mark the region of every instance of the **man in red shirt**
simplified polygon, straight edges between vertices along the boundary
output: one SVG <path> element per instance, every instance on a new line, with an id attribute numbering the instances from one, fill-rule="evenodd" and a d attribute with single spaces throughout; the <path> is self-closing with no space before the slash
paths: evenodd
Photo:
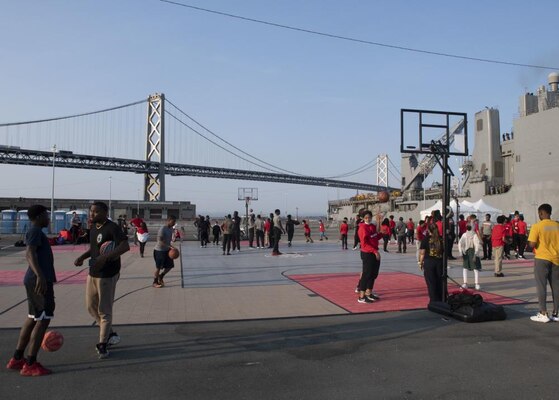
<path id="1" fill-rule="evenodd" d="M 130 220 L 130 224 L 134 227 L 134 244 L 137 245 L 138 245 L 138 240 L 137 233 L 139 228 L 141 228 L 142 224 L 144 221 L 137 213 L 135 217 L 136 218 L 134 218 Z"/>
<path id="2" fill-rule="evenodd" d="M 348 233 L 349 227 L 347 222 L 347 218 L 344 218 L 344 219 L 340 225 L 340 235 L 342 243 L 342 247 L 343 251 L 348 249 L 347 245 Z"/>
<path id="3" fill-rule="evenodd" d="M 458 225 L 459 231 L 459 237 L 461 237 L 467 230 L 467 226 L 468 224 L 463 214 L 460 214 L 459 217 Z"/>
<path id="4" fill-rule="evenodd" d="M 512 224 L 511 219 L 510 217 L 505 217 L 504 227 L 505 229 L 505 239 L 504 254 L 504 258 L 506 258 L 510 260 L 510 249 L 513 242 L 513 228 Z"/>
<path id="5" fill-rule="evenodd" d="M 494 263 L 495 267 L 494 276 L 497 277 L 504 277 L 504 274 L 502 272 L 502 262 L 504 251 L 506 233 L 504 223 L 507 217 L 500 215 L 502 216 L 497 217 L 497 224 L 493 228 L 491 236 L 492 246 L 494 258 Z"/>
<path id="6" fill-rule="evenodd" d="M 414 231 L 415 225 L 412 218 L 409 218 L 409 219 L 407 223 L 407 228 L 408 242 L 411 244 L 415 243 L 414 242 Z"/>
<path id="7" fill-rule="evenodd" d="M 524 221 L 524 217 L 520 214 L 517 224 L 517 236 L 518 234 L 517 241 L 517 253 L 516 257 L 520 259 L 524 259 L 524 251 L 526 246 L 527 234 L 527 225 Z"/>

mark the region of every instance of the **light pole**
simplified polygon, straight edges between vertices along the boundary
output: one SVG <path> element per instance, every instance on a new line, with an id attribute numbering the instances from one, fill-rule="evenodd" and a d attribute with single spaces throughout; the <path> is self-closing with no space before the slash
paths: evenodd
<path id="1" fill-rule="evenodd" d="M 52 180 L 51 201 L 51 212 L 50 229 L 50 233 L 53 234 L 54 232 L 54 202 L 55 180 L 55 157 L 57 148 L 55 143 L 52 148 L 53 153 L 52 168 Z"/>
<path id="2" fill-rule="evenodd" d="M 141 214 L 140 213 L 140 189 L 138 189 L 137 206 L 137 215 Z"/>
<path id="3" fill-rule="evenodd" d="M 296 220 L 298 220 L 298 207 L 296 207 Z"/>
<path id="4" fill-rule="evenodd" d="M 112 219 L 111 217 L 112 211 L 112 176 L 110 176 L 109 179 L 109 218 Z"/>
<path id="5" fill-rule="evenodd" d="M 425 179 L 426 179 L 425 169 L 423 166 L 423 180 L 422 184 L 423 188 L 423 210 L 427 209 L 426 208 L 426 189 L 425 185 L 426 185 Z"/>

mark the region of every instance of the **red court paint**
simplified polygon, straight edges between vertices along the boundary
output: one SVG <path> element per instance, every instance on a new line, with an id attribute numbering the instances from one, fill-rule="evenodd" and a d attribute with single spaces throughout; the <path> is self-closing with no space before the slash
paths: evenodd
<path id="1" fill-rule="evenodd" d="M 352 313 L 396 311 L 419 309 L 426 309 L 428 302 L 428 296 L 425 282 L 422 276 L 407 273 L 393 272 L 380 273 L 375 283 L 374 292 L 379 295 L 382 299 L 371 304 L 367 303 L 363 304 L 357 302 L 358 295 L 354 292 L 358 282 L 359 274 L 351 273 L 290 275 L 289 278 L 336 305 Z M 521 304 L 525 301 L 480 291 L 485 301 L 497 304 Z"/>

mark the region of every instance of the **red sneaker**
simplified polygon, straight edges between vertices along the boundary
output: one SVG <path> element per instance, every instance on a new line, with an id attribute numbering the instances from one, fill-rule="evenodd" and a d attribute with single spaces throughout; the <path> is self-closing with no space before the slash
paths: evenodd
<path id="1" fill-rule="evenodd" d="M 24 366 L 26 363 L 25 357 L 19 360 L 16 360 L 16 359 L 12 357 L 6 366 L 7 369 L 17 370 L 21 370 Z"/>
<path id="2" fill-rule="evenodd" d="M 29 366 L 26 362 L 20 372 L 20 375 L 25 376 L 40 376 L 47 375 L 52 373 L 52 371 L 43 367 L 39 362 L 35 362 Z"/>

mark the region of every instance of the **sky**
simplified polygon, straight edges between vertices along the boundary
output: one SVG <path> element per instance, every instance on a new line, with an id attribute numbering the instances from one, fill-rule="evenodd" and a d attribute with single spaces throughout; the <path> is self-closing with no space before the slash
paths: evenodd
<path id="1" fill-rule="evenodd" d="M 465 112 L 471 124 L 475 113 L 487 107 L 499 108 L 502 132 L 510 131 L 517 115 L 518 97 L 547 83 L 547 74 L 559 70 L 559 45 L 556 28 L 549 16 L 556 7 L 556 1 L 529 2 L 513 0 L 505 2 L 489 1 L 450 2 L 439 0 L 410 1 L 306 0 L 191 0 L 177 1 L 193 6 L 299 28 L 389 45 L 471 57 L 551 67 L 533 68 L 458 59 L 365 44 L 275 27 L 200 11 L 155 0 L 25 1 L 2 2 L 4 38 L 1 44 L 0 74 L 4 95 L 0 97 L 0 123 L 32 120 L 93 111 L 141 100 L 153 93 L 163 93 L 179 108 L 235 146 L 278 167 L 312 176 L 336 176 L 360 167 L 383 153 L 390 158 L 389 185 L 399 186 L 400 148 L 400 108 Z M 298 215 L 325 215 L 328 201 L 355 195 L 355 190 L 205 178 L 167 177 L 166 200 L 193 202 L 200 213 L 220 213 L 245 208 L 236 198 L 239 187 L 257 187 L 260 199 L 251 206 L 257 211 L 268 212 L 276 208 Z M 55 169 L 55 198 L 118 199 L 137 200 L 142 187 L 143 177 L 125 173 Z M 52 170 L 48 168 L 0 165 L 3 179 L 0 197 L 51 197 Z M 191 151 L 173 155 L 184 164 L 209 162 L 217 165 L 223 158 L 221 151 L 200 140 L 188 142 Z M 128 147 L 116 139 L 87 134 L 95 141 L 92 147 Z M 346 179 L 357 182 L 376 183 L 375 168 Z M 142 147 L 146 137 L 141 114 L 136 146 Z M 54 138 L 58 148 L 70 148 L 71 139 Z"/>

